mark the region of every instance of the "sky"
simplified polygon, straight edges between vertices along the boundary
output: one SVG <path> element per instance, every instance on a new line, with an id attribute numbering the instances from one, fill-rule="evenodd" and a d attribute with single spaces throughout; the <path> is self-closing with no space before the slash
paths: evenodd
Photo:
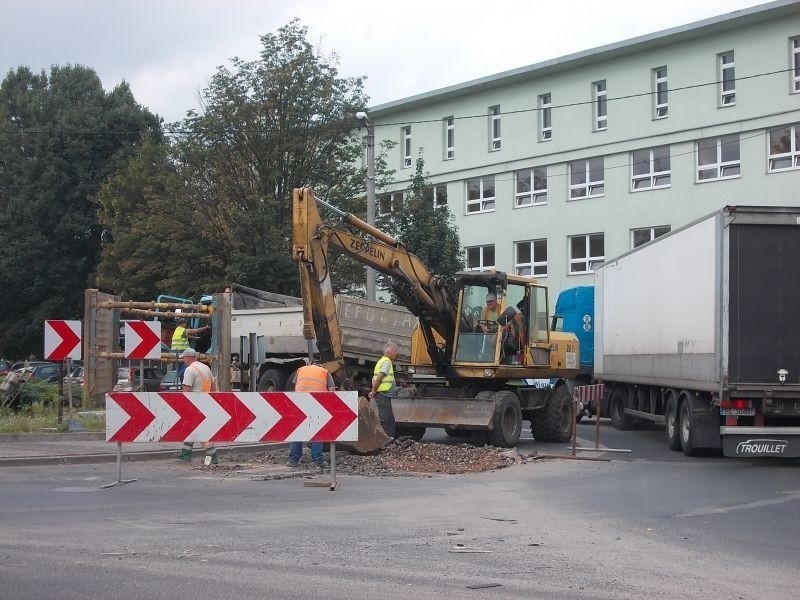
<path id="1" fill-rule="evenodd" d="M 198 95 L 218 66 L 230 64 L 230 58 L 255 59 L 260 48 L 259 36 L 273 32 L 296 17 L 308 28 L 308 41 L 326 55 L 337 55 L 340 76 L 366 76 L 365 89 L 372 106 L 558 57 L 762 4 L 760 0 L 672 0 L 660 3 L 619 0 L 495 0 L 404 0 L 395 2 L 347 0 L 0 0 L 0 77 L 22 65 L 38 72 L 56 64 L 80 64 L 95 69 L 108 91 L 123 80 L 129 83 L 138 102 L 171 123 L 184 117 L 187 110 L 198 108 Z"/>

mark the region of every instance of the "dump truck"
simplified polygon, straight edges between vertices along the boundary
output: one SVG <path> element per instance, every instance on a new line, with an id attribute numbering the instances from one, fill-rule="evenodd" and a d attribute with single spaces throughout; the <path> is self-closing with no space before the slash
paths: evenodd
<path id="1" fill-rule="evenodd" d="M 726 457 L 800 457 L 800 280 L 796 261 L 800 253 L 800 207 L 728 206 L 605 263 L 595 271 L 595 336 L 594 377 L 607 387 L 606 405 L 601 414 L 609 414 L 616 429 L 629 429 L 644 421 L 664 424 L 668 447 L 691 456 L 709 449 L 721 449 Z"/>
<path id="2" fill-rule="evenodd" d="M 303 333 L 304 322 L 302 300 L 295 297 L 272 293 L 234 284 L 231 288 L 231 351 L 240 356 L 245 369 L 249 363 L 249 333 L 256 333 L 259 356 L 256 361 L 259 365 L 257 391 L 284 390 L 293 372 L 308 361 L 308 344 Z M 337 294 L 335 304 L 336 317 L 341 326 L 341 364 L 336 368 L 337 384 L 342 389 L 368 391 L 375 364 L 381 358 L 383 345 L 389 338 L 398 345 L 398 361 L 401 367 L 409 361 L 411 335 L 418 319 L 402 306 Z M 247 386 L 246 371 L 243 383 Z"/>
<path id="3" fill-rule="evenodd" d="M 427 427 L 442 427 L 454 434 L 472 433 L 473 439 L 505 447 L 516 446 L 525 420 L 530 421 L 533 436 L 542 441 L 567 441 L 572 431 L 572 396 L 568 382 L 578 373 L 578 341 L 574 334 L 549 331 L 547 289 L 534 279 L 497 271 L 466 271 L 455 274 L 455 285 L 452 289 L 443 278 L 432 273 L 423 262 L 400 241 L 351 214 L 341 211 L 315 196 L 311 188 L 298 188 L 293 191 L 292 255 L 300 274 L 304 316 L 304 339 L 315 342 L 321 362 L 334 373 L 343 365 L 342 331 L 328 265 L 330 251 L 340 252 L 388 276 L 395 296 L 419 321 L 411 336 L 410 365 L 414 385 L 400 389 L 392 403 L 398 434 L 421 438 Z M 497 310 L 489 318 L 484 311 L 485 297 L 491 293 L 497 298 Z M 543 388 L 536 385 L 535 379 L 560 377 L 564 385 Z M 320 210 L 327 210 L 333 218 L 323 220 Z M 510 335 L 515 322 L 521 324 L 516 335 Z"/>

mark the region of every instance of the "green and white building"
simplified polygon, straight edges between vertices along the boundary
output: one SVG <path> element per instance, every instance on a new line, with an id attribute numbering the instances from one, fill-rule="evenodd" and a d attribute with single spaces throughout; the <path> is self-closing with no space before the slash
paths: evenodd
<path id="1" fill-rule="evenodd" d="M 781 0 L 375 106 L 369 110 L 377 142 L 387 139 L 397 142 L 388 155 L 389 167 L 397 169 L 393 190 L 407 189 L 421 151 L 436 203 L 446 202 L 456 219 L 469 267 L 533 275 L 551 288 L 551 304 L 560 289 L 592 283 L 594 266 L 728 204 L 800 205 L 800 2 Z M 400 194 L 378 193 L 377 212 L 398 209 Z"/>

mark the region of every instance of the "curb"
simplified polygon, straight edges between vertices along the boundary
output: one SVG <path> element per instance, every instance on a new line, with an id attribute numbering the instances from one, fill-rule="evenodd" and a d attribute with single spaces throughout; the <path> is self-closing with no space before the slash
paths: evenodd
<path id="1" fill-rule="evenodd" d="M 7 467 L 89 464 L 111 463 L 117 461 L 117 453 L 96 453 L 94 454 L 83 454 L 21 457 L 0 457 L 0 468 Z M 157 450 L 126 452 L 122 452 L 121 458 L 122 462 L 131 462 L 155 460 L 176 459 L 181 448 L 166 450 Z M 287 445 L 281 443 L 259 444 L 217 447 L 217 453 L 221 456 L 240 454 L 256 453 L 268 449 L 279 449 Z M 198 457 L 203 454 L 202 448 L 198 448 L 195 453 Z M 101 440 L 106 436 L 102 433 Z"/>

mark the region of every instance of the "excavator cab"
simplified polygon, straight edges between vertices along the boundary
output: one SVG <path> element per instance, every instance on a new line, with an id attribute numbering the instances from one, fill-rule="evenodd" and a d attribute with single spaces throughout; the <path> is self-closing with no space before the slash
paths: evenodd
<path id="1" fill-rule="evenodd" d="M 547 325 L 547 296 L 546 289 L 527 278 L 492 271 L 483 273 L 465 272 L 457 274 L 459 285 L 459 320 L 455 346 L 454 365 L 507 365 L 522 366 L 540 362 L 532 360 L 534 356 L 540 360 L 540 349 L 547 350 L 549 343 L 549 333 Z"/>

